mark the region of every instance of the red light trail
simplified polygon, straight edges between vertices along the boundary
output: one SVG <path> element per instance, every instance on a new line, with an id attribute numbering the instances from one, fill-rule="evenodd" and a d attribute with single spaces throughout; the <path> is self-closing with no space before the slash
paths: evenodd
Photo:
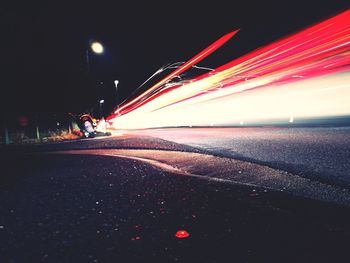
<path id="1" fill-rule="evenodd" d="M 136 106 L 140 106 L 139 103 L 146 97 L 150 94 L 155 92 L 164 84 L 168 81 L 177 76 L 208 56 L 224 44 L 229 40 L 236 34 L 240 31 L 236 30 L 225 35 L 213 43 L 208 47 L 192 58 L 187 62 L 177 69 L 172 73 L 157 83 L 139 96 L 121 106 L 115 113 L 118 113 L 118 115 L 123 114 L 131 110 Z"/>
<path id="2" fill-rule="evenodd" d="M 180 83 L 174 86 L 166 87 L 166 82 L 183 72 L 218 48 L 230 39 L 238 30 L 224 36 L 187 62 L 167 77 L 136 98 L 126 103 L 107 119 L 115 128 L 142 128 L 176 126 L 240 125 L 248 123 L 256 123 L 274 121 L 287 121 L 292 122 L 296 119 L 341 116 L 350 116 L 350 9 L 338 15 L 283 39 L 251 52 L 199 77 L 193 79 L 188 83 Z"/>

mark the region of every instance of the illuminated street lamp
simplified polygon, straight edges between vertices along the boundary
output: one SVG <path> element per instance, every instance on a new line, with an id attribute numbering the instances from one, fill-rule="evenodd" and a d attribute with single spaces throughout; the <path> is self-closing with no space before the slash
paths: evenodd
<path id="1" fill-rule="evenodd" d="M 102 100 L 99 100 L 99 106 L 100 114 L 100 118 L 104 117 L 103 116 L 103 107 L 104 99 L 100 99 Z"/>
<path id="2" fill-rule="evenodd" d="M 102 55 L 104 51 L 104 47 L 103 46 L 100 42 L 95 41 L 91 42 L 86 50 L 86 54 L 87 70 L 88 75 L 90 72 L 90 67 L 89 50 L 90 50 L 95 54 Z"/>
<path id="3" fill-rule="evenodd" d="M 90 41 L 88 44 L 87 48 L 86 46 L 86 54 L 87 72 L 87 76 L 89 81 L 92 77 L 88 76 L 90 75 L 90 56 L 91 54 L 102 55 L 104 52 L 104 48 L 102 44 L 100 42 L 96 41 Z M 102 105 L 104 102 L 104 100 L 103 99 L 99 99 L 98 102 L 99 106 L 100 118 L 104 117 L 103 116 Z M 98 84 L 102 86 L 103 82 L 101 82 Z M 96 81 L 95 79 L 94 82 Z"/>
<path id="4" fill-rule="evenodd" d="M 115 80 L 114 83 L 117 91 L 117 87 L 119 83 L 119 81 L 118 80 Z"/>
<path id="5" fill-rule="evenodd" d="M 93 52 L 97 54 L 102 54 L 104 50 L 104 48 L 102 44 L 99 42 L 96 41 L 92 42 L 90 46 Z"/>
<path id="6" fill-rule="evenodd" d="M 119 113 L 119 109 L 118 96 L 118 88 L 119 80 L 114 80 L 114 82 L 116 90 L 116 102 L 118 111 Z"/>
<path id="7" fill-rule="evenodd" d="M 114 82 L 116 90 L 116 101 L 118 104 L 118 87 L 119 81 L 118 80 L 114 80 Z"/>

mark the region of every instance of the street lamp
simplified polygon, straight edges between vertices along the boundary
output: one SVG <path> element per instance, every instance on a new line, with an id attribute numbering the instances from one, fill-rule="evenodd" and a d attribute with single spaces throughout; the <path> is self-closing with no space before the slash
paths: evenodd
<path id="1" fill-rule="evenodd" d="M 114 82 L 116 90 L 116 103 L 118 103 L 118 87 L 119 81 L 118 80 L 114 80 Z"/>
<path id="2" fill-rule="evenodd" d="M 118 80 L 115 80 L 114 83 L 117 91 L 117 87 L 119 83 L 119 81 Z"/>
<path id="3" fill-rule="evenodd" d="M 92 42 L 90 46 L 91 46 L 92 51 L 97 54 L 102 54 L 104 50 L 104 48 L 102 44 L 99 42 L 95 41 L 93 42 Z"/>
<path id="4" fill-rule="evenodd" d="M 90 65 L 89 50 L 90 50 L 94 53 L 99 55 L 103 54 L 104 50 L 104 49 L 103 45 L 100 42 L 96 41 L 92 41 L 94 42 L 90 42 L 88 47 L 86 49 L 86 53 L 87 71 L 88 75 L 90 72 Z"/>
<path id="5" fill-rule="evenodd" d="M 100 115 L 100 119 L 102 119 L 103 115 L 103 110 L 102 105 L 104 102 L 104 100 L 102 99 L 100 100 L 99 101 L 99 105 Z"/>
<path id="6" fill-rule="evenodd" d="M 93 80 L 96 85 L 96 79 L 93 77 L 91 76 L 90 78 L 90 53 L 92 53 L 98 55 L 102 55 L 104 52 L 104 48 L 102 44 L 100 42 L 96 41 L 89 41 L 88 45 L 86 48 L 86 58 L 87 68 L 87 72 L 88 82 L 90 79 L 94 79 Z M 104 101 L 103 99 L 98 99 L 100 118 L 104 117 L 103 116 L 102 103 L 103 105 Z M 104 82 L 100 82 L 99 84 L 100 86 L 98 87 L 100 90 L 103 83 Z"/>

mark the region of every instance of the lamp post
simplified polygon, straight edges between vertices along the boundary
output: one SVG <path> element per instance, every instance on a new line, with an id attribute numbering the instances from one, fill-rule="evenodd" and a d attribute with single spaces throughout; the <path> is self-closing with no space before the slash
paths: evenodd
<path id="1" fill-rule="evenodd" d="M 90 53 L 92 53 L 98 55 L 102 55 L 104 52 L 104 48 L 102 44 L 100 42 L 96 41 L 90 41 L 86 49 L 86 55 L 87 71 L 88 79 L 90 79 L 89 76 L 91 71 L 90 60 Z M 99 108 L 100 118 L 104 117 L 103 116 L 102 105 L 104 102 L 104 100 L 100 98 L 99 98 L 98 102 L 99 104 Z M 98 87 L 100 90 L 103 83 L 104 82 L 99 82 Z M 93 80 L 96 86 L 96 80 L 94 77 Z"/>
<path id="2" fill-rule="evenodd" d="M 103 45 L 100 42 L 96 41 L 92 41 L 94 42 L 90 42 L 88 47 L 86 49 L 86 54 L 87 72 L 89 75 L 90 71 L 90 62 L 89 53 L 90 49 L 94 54 L 96 54 L 100 55 L 104 53 L 104 49 Z"/>
<path id="3" fill-rule="evenodd" d="M 100 118 L 99 122 L 98 129 L 102 129 L 102 132 L 106 133 L 106 122 L 103 115 L 103 107 L 104 99 L 100 99 L 99 102 Z"/>
<path id="4" fill-rule="evenodd" d="M 99 107 L 100 115 L 100 119 L 102 119 L 103 115 L 103 106 L 104 100 L 102 99 L 100 100 L 99 101 Z"/>
<path id="5" fill-rule="evenodd" d="M 114 82 L 116 90 L 116 103 L 118 103 L 118 88 L 119 80 L 114 80 Z"/>

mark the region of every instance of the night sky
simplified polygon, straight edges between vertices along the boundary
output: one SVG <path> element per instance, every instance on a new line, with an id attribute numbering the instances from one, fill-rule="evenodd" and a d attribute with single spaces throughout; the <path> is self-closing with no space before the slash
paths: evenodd
<path id="1" fill-rule="evenodd" d="M 157 3 L 146 1 L 131 1 L 102 2 L 72 1 L 65 4 L 61 1 L 36 4 L 30 1 L 2 4 L 0 11 L 1 39 L 1 103 L 2 111 L 61 111 L 83 111 L 94 106 L 100 98 L 106 100 L 106 111 L 111 110 L 116 103 L 125 100 L 145 80 L 164 64 L 177 61 L 186 61 L 223 35 L 240 27 L 240 33 L 212 55 L 200 63 L 201 66 L 216 67 L 264 45 L 343 11 L 350 7 L 349 0 L 257 1 L 211 1 L 161 1 Z M 90 70 L 88 75 L 87 69 L 86 50 L 91 40 L 100 40 L 106 49 L 103 55 L 90 54 Z M 113 82 L 116 78 L 120 83 L 117 95 Z"/>

